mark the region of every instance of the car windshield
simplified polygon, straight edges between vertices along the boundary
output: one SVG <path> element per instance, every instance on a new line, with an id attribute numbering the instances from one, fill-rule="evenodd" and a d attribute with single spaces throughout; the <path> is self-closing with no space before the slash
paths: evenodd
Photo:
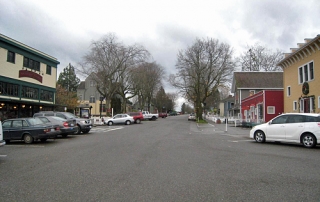
<path id="1" fill-rule="evenodd" d="M 41 125 L 44 123 L 38 118 L 30 118 L 28 119 L 25 120 L 30 124 L 28 125 Z"/>

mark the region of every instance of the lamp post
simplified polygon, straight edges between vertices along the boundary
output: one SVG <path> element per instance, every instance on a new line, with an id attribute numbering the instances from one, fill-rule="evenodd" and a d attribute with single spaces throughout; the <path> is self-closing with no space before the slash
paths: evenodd
<path id="1" fill-rule="evenodd" d="M 102 117 L 101 112 L 102 114 L 102 102 L 104 99 L 104 97 L 102 96 L 100 96 L 100 119 Z"/>

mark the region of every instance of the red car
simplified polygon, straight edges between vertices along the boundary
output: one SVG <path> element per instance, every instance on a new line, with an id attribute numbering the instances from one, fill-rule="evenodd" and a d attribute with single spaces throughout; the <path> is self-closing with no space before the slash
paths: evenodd
<path id="1" fill-rule="evenodd" d="M 133 117 L 134 121 L 134 123 L 139 123 L 137 124 L 142 123 L 140 122 L 144 119 L 143 116 L 142 112 L 129 112 L 128 114 Z"/>
<path id="2" fill-rule="evenodd" d="M 161 113 L 159 113 L 159 117 L 164 118 L 168 117 L 167 116 L 167 113 L 163 112 Z"/>

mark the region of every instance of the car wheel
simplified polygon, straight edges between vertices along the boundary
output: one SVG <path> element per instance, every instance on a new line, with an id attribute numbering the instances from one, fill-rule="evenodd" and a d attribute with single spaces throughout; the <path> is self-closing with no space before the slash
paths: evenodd
<path id="1" fill-rule="evenodd" d="M 109 126 L 112 126 L 113 124 L 112 120 L 111 122 L 110 120 L 108 123 Z"/>
<path id="2" fill-rule="evenodd" d="M 124 123 L 127 125 L 130 125 L 131 123 L 132 122 L 128 120 Z"/>
<path id="3" fill-rule="evenodd" d="M 265 142 L 265 136 L 264 132 L 260 131 L 256 131 L 254 134 L 254 138 L 256 142 L 262 143 Z"/>
<path id="4" fill-rule="evenodd" d="M 61 136 L 64 138 L 65 138 L 69 135 L 67 134 L 62 134 Z"/>
<path id="5" fill-rule="evenodd" d="M 136 121 L 137 124 L 140 124 L 141 122 L 140 118 L 139 120 L 138 118 Z"/>
<path id="6" fill-rule="evenodd" d="M 79 125 L 76 126 L 78 126 L 76 132 L 75 130 L 74 134 L 80 134 L 81 133 L 81 129 Z"/>
<path id="7" fill-rule="evenodd" d="M 88 132 L 91 130 L 86 130 L 82 131 L 84 134 L 90 133 Z"/>
<path id="8" fill-rule="evenodd" d="M 314 135 L 310 133 L 306 133 L 308 134 L 304 134 L 302 137 L 302 143 L 304 147 L 311 148 L 316 146 L 317 142 L 317 141 Z"/>
<path id="9" fill-rule="evenodd" d="M 46 142 L 47 140 L 47 138 L 41 138 L 40 141 L 42 142 Z"/>
<path id="10" fill-rule="evenodd" d="M 34 139 L 30 134 L 25 134 L 24 137 L 24 141 L 26 144 L 30 144 L 33 143 Z"/>
<path id="11" fill-rule="evenodd" d="M 152 120 L 156 120 L 156 117 L 154 116 L 153 115 Z"/>

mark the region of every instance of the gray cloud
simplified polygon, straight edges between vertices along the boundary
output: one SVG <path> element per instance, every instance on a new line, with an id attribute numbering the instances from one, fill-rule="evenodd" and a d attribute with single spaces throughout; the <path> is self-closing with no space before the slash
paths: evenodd
<path id="1" fill-rule="evenodd" d="M 141 31 L 140 35 L 132 35 L 130 31 L 138 31 L 128 29 L 124 32 L 117 32 L 117 28 L 122 28 L 128 24 L 120 24 L 121 26 L 114 28 L 109 23 L 120 19 L 118 15 L 113 18 L 101 14 L 101 18 L 93 20 L 105 29 L 91 30 L 87 20 L 75 31 L 70 24 L 47 13 L 45 9 L 38 7 L 36 3 L 19 0 L 0 0 L 0 32 L 5 35 L 57 58 L 60 63 L 58 71 L 62 71 L 70 62 L 75 66 L 82 60 L 82 56 L 89 51 L 91 42 L 99 39 L 109 32 L 114 32 L 125 44 L 130 45 L 134 43 L 140 44 L 150 51 L 154 60 L 166 69 L 167 75 L 175 73 L 176 58 L 178 51 L 192 45 L 196 38 L 203 38 L 210 37 L 229 44 L 236 50 L 244 50 L 247 44 L 258 42 L 265 45 L 271 49 L 280 49 L 286 52 L 305 38 L 315 37 L 319 33 L 320 1 L 316 0 L 307 0 L 303 1 L 293 0 L 278 1 L 274 0 L 244 1 L 225 1 L 231 5 L 219 10 L 219 1 L 215 1 L 211 9 L 206 9 L 206 16 L 198 6 L 195 10 L 201 12 L 187 13 L 186 19 L 207 23 L 205 27 L 193 25 L 188 21 L 182 21 L 181 13 L 179 8 L 169 8 L 170 12 L 175 12 L 179 20 L 175 19 L 149 23 L 150 29 L 148 34 Z M 148 10 L 146 15 L 139 16 L 138 20 L 142 20 L 153 14 L 152 10 Z M 87 12 L 78 20 L 84 20 L 89 17 L 90 7 Z M 140 11 L 135 9 L 130 15 L 138 15 Z M 142 24 L 132 19 L 128 19 L 129 22 L 135 22 L 137 26 Z M 77 9 L 82 6 L 80 4 L 72 9 Z M 59 16 L 59 9 L 55 14 Z M 131 10 L 126 8 L 127 13 Z"/>

